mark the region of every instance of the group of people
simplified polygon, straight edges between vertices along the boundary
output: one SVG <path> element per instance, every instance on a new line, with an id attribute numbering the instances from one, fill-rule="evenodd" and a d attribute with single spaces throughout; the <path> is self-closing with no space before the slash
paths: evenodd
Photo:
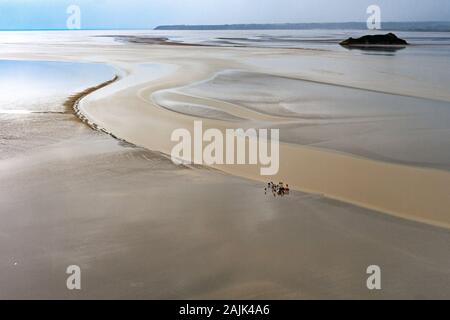
<path id="1" fill-rule="evenodd" d="M 269 182 L 267 186 L 264 190 L 266 195 L 270 190 L 274 196 L 283 196 L 289 194 L 290 191 L 289 186 L 288 184 L 284 185 L 283 181 L 278 184 L 274 184 L 273 182 Z"/>

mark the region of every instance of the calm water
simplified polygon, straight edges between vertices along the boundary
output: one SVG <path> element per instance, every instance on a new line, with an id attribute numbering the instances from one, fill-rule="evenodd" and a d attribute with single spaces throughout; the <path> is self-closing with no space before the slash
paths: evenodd
<path id="1" fill-rule="evenodd" d="M 309 48 L 346 51 L 339 45 L 339 42 L 349 37 L 357 37 L 369 34 L 384 34 L 390 32 L 389 30 L 378 31 L 358 30 L 238 30 L 206 31 L 161 31 L 138 31 L 143 34 L 158 36 L 165 36 L 174 41 L 203 44 L 252 46 L 267 47 Z M 392 31 L 400 37 L 406 39 L 409 43 L 415 47 L 427 47 L 444 46 L 447 51 L 450 49 L 450 32 L 428 32 Z"/>
<path id="2" fill-rule="evenodd" d="M 0 60 L 0 160 L 16 156 L 51 143 L 56 143 L 64 139 L 73 138 L 75 132 L 81 134 L 78 121 L 73 121 L 75 116 L 70 113 L 66 114 L 63 105 L 64 101 L 71 95 L 82 91 L 87 88 L 106 81 L 114 77 L 115 71 L 112 67 L 98 64 L 91 64 L 39 61 L 22 61 Z"/>
<path id="3" fill-rule="evenodd" d="M 75 93 L 82 91 L 87 88 L 108 80 L 114 77 L 115 70 L 111 67 L 100 64 L 90 64 L 65 62 L 33 61 L 0 60 L 0 114 L 24 114 L 32 112 L 53 111 L 63 111 L 62 104 L 67 97 Z"/>
<path id="4" fill-rule="evenodd" d="M 382 30 L 378 31 L 360 30 L 216 30 L 212 31 L 166 30 L 100 30 L 96 31 L 11 31 L 0 32 L 0 43 L 11 44 L 42 44 L 60 42 L 66 42 L 72 44 L 85 44 L 101 42 L 112 45 L 122 45 L 116 42 L 110 35 L 128 35 L 158 37 L 167 37 L 172 41 L 201 44 L 254 46 L 275 47 L 310 48 L 345 51 L 345 49 L 339 46 L 339 42 L 349 37 L 356 37 L 368 34 L 382 34 L 393 32 L 406 40 L 415 47 L 429 48 L 437 46 L 446 51 L 450 51 L 450 32 L 422 32 Z"/>

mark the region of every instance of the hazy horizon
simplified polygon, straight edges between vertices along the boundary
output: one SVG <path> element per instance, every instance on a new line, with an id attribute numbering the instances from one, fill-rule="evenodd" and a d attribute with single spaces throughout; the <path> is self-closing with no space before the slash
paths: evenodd
<path id="1" fill-rule="evenodd" d="M 83 28 L 79 30 L 73 29 L 62 28 L 56 29 L 58 28 L 26 29 L 0 29 L 0 31 L 84 31 L 92 31 L 99 30 L 97 31 L 108 30 L 154 30 L 159 27 L 174 26 L 222 26 L 245 25 L 291 25 L 313 24 L 322 25 L 331 24 L 329 25 L 337 24 L 341 25 L 350 24 L 364 24 L 365 27 L 365 21 L 351 21 L 335 22 L 331 21 L 327 22 L 298 22 L 286 21 L 288 22 L 266 23 L 263 22 L 259 23 L 242 23 L 206 24 L 163 24 L 151 27 L 143 28 L 136 27 L 122 28 L 105 27 L 89 28 Z M 387 24 L 398 24 L 427 23 L 443 23 L 450 24 L 450 20 L 445 21 L 443 20 L 441 21 L 437 20 L 433 21 L 386 21 L 382 23 Z"/>

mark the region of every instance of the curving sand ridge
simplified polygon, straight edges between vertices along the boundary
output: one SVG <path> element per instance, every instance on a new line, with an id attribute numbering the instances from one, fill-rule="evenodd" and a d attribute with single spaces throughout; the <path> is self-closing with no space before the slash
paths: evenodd
<path id="1" fill-rule="evenodd" d="M 259 176 L 259 167 L 236 165 L 217 166 L 217 168 L 229 173 L 266 182 L 270 179 L 276 181 L 286 181 L 297 190 L 317 193 L 362 206 L 379 210 L 402 217 L 441 226 L 450 227 L 450 175 L 449 171 L 414 167 L 371 160 L 331 151 L 304 146 L 282 143 L 280 147 L 280 170 L 277 176 L 268 178 Z M 236 59 L 242 52 L 234 51 L 227 58 L 227 49 L 220 59 L 216 58 L 214 49 L 206 48 L 186 48 L 182 59 L 179 48 L 163 47 L 154 51 L 153 61 L 171 65 L 155 70 L 151 66 L 143 73 L 142 68 L 112 62 L 116 67 L 125 69 L 128 75 L 116 83 L 94 93 L 82 100 L 79 107 L 81 112 L 93 122 L 120 138 L 147 148 L 169 154 L 174 144 L 170 139 L 172 131 L 179 128 L 186 128 L 192 131 L 194 120 L 199 118 L 167 110 L 159 105 L 150 97 L 156 92 L 189 84 L 212 77 L 215 73 L 225 69 L 250 68 L 239 63 Z M 225 129 L 239 127 L 239 123 L 228 121 L 203 118 L 204 129 L 211 128 Z M 199 98 L 191 98 L 187 103 L 195 104 Z M 216 107 L 220 107 L 219 101 Z"/>

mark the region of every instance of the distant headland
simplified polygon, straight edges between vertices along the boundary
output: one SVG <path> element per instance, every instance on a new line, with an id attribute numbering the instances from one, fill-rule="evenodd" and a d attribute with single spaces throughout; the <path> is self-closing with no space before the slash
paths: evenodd
<path id="1" fill-rule="evenodd" d="M 154 30 L 306 30 L 319 29 L 342 30 L 367 30 L 367 26 L 366 22 L 344 22 L 340 23 L 288 23 L 266 24 L 235 24 L 213 25 L 164 25 L 156 27 Z M 450 21 L 444 21 L 440 22 L 386 22 L 382 23 L 382 28 L 385 30 L 399 31 L 450 32 Z"/>

